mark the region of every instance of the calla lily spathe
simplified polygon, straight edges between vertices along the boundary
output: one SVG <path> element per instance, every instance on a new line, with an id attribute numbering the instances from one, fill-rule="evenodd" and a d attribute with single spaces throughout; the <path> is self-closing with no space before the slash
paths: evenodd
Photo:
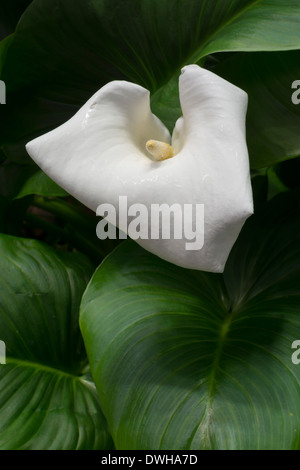
<path id="1" fill-rule="evenodd" d="M 42 170 L 70 194 L 95 212 L 100 204 L 111 203 L 117 208 L 119 196 L 127 196 L 129 205 L 136 203 L 143 204 L 150 208 L 150 204 L 204 204 L 204 246 L 198 251 L 186 250 L 186 239 L 152 239 L 136 240 L 139 244 L 149 251 L 166 260 L 182 267 L 213 272 L 222 272 L 229 254 L 245 221 L 253 212 L 252 194 L 249 171 L 249 162 L 245 136 L 245 118 L 247 107 L 247 93 L 211 72 L 196 65 L 190 65 L 183 68 L 179 80 L 179 87 L 182 117 L 177 120 L 172 136 L 160 120 L 150 111 L 150 92 L 139 85 L 124 81 L 113 81 L 101 88 L 70 120 L 54 130 L 28 143 L 26 147 L 29 154 Z M 155 158 L 156 146 L 165 145 L 169 155 Z"/>

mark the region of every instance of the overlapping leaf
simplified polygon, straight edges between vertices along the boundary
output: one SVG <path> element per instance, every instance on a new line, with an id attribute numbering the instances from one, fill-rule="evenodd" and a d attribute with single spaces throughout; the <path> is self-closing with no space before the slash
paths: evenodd
<path id="1" fill-rule="evenodd" d="M 87 360 L 78 325 L 78 313 L 80 298 L 91 273 L 91 267 L 82 256 L 65 253 L 58 254 L 47 246 L 32 240 L 26 240 L 0 235 L 0 278 L 1 283 L 0 300 L 0 339 L 6 344 L 6 364 L 0 364 L 0 448 L 12 450 L 21 449 L 92 449 L 111 448 L 112 444 L 102 412 L 94 384 L 87 372 Z"/>

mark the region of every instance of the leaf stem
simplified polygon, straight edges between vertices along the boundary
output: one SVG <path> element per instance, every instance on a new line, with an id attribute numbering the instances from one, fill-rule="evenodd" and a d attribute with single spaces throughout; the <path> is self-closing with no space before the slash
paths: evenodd
<path id="1" fill-rule="evenodd" d="M 95 242 L 90 238 L 74 230 L 72 226 L 66 225 L 62 228 L 53 223 L 48 222 L 40 217 L 29 213 L 25 214 L 25 221 L 29 222 L 31 227 L 39 228 L 45 231 L 47 235 L 49 235 L 57 239 L 57 242 L 64 242 L 88 256 L 95 265 L 98 265 L 107 254 L 107 252 L 103 249 L 103 245 L 97 238 Z"/>

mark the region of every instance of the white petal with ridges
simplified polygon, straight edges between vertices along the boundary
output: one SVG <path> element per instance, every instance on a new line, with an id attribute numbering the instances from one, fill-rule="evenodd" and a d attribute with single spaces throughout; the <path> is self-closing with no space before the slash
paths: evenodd
<path id="1" fill-rule="evenodd" d="M 151 113 L 148 91 L 137 85 L 122 81 L 111 82 L 98 91 L 67 123 L 27 144 L 27 151 L 36 162 L 53 180 L 88 207 L 95 211 L 101 203 L 111 203 L 118 209 L 119 196 L 127 196 L 129 205 L 137 203 L 146 205 L 150 214 L 151 204 L 205 204 L 204 247 L 198 251 L 187 251 L 185 239 L 136 240 L 141 246 L 164 259 L 183 267 L 216 272 L 222 272 L 229 253 L 245 220 L 253 212 L 248 156 L 245 138 L 245 117 L 247 105 L 246 93 L 212 73 L 195 65 L 184 67 L 179 83 L 180 97 L 183 115 L 177 122 L 172 137 L 172 145 L 176 156 L 160 162 L 152 161 L 145 147 L 146 142 L 151 139 L 171 143 L 169 132 L 161 122 Z"/>

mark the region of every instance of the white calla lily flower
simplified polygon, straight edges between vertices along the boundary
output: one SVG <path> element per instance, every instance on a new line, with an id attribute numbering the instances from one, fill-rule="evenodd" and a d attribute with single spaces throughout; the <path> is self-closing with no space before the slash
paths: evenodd
<path id="1" fill-rule="evenodd" d="M 253 213 L 253 206 L 248 154 L 245 136 L 245 119 L 247 107 L 247 93 L 211 72 L 196 65 L 183 67 L 179 82 L 180 99 L 183 116 L 177 120 L 172 136 L 160 120 L 150 111 L 150 92 L 139 85 L 124 81 L 113 81 L 101 88 L 70 120 L 54 130 L 28 143 L 26 147 L 29 154 L 45 173 L 69 193 L 95 212 L 100 204 L 110 203 L 118 210 L 119 196 L 127 196 L 128 206 L 139 203 L 145 205 L 150 210 L 153 204 L 182 205 L 204 205 L 204 222 L 197 236 L 204 241 L 201 249 L 187 249 L 187 240 L 184 229 L 182 238 L 177 238 L 171 229 L 170 239 L 155 239 L 150 237 L 136 241 L 147 250 L 166 260 L 182 267 L 213 272 L 222 272 L 230 252 L 246 219 Z M 186 215 L 195 226 L 195 213 L 188 211 Z"/>

